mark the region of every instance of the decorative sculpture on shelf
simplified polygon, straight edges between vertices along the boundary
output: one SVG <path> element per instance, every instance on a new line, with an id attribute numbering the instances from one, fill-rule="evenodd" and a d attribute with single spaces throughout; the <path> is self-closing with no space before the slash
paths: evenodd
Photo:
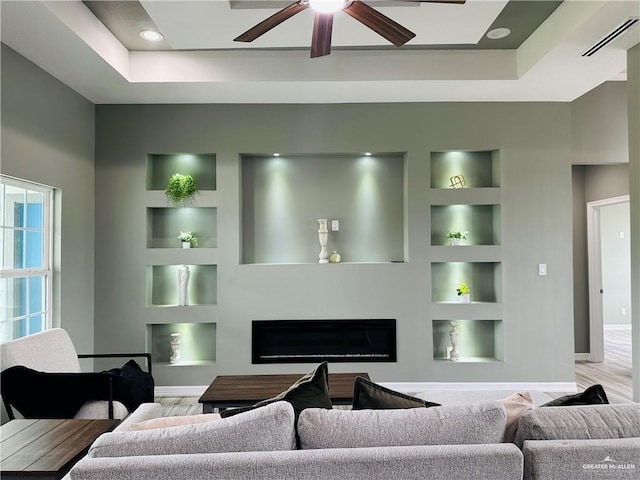
<path id="1" fill-rule="evenodd" d="M 321 250 L 319 254 L 319 263 L 324 264 L 329 263 L 328 255 L 327 251 L 328 229 L 328 219 L 318 219 L 319 228 L 318 231 L 319 238 L 319 242 L 321 246 Z"/>
<path id="2" fill-rule="evenodd" d="M 466 182 L 465 178 L 463 174 L 459 174 L 451 177 L 450 178 L 450 187 L 453 188 L 463 188 L 466 186 Z"/>
<path id="3" fill-rule="evenodd" d="M 451 344 L 452 348 L 450 354 L 450 361 L 458 361 L 460 357 L 459 351 L 457 349 L 459 333 L 458 328 L 458 322 L 450 322 L 451 330 L 449 336 L 450 336 Z"/>
<path id="4" fill-rule="evenodd" d="M 181 358 L 181 333 L 170 333 L 171 339 L 170 344 L 172 353 L 169 360 L 170 363 L 174 363 L 178 362 Z"/>
<path id="5" fill-rule="evenodd" d="M 189 299 L 188 288 L 190 276 L 190 270 L 188 265 L 182 265 L 182 267 L 178 269 L 179 295 L 179 299 L 178 306 L 189 306 Z"/>

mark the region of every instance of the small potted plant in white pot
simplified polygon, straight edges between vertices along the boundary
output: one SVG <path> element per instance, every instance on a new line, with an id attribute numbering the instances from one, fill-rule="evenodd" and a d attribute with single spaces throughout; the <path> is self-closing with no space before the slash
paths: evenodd
<path id="1" fill-rule="evenodd" d="M 197 246 L 197 238 L 191 233 L 193 232 L 187 231 L 188 232 L 181 231 L 179 237 L 178 235 L 178 239 L 182 242 L 182 247 L 185 248 L 191 248 L 191 246 Z"/>
<path id="2" fill-rule="evenodd" d="M 456 290 L 458 296 L 461 303 L 470 303 L 470 289 L 466 283 L 467 282 L 462 282 Z"/>
<path id="3" fill-rule="evenodd" d="M 463 232 L 457 231 L 449 231 L 447 235 L 447 237 L 450 241 L 450 245 L 454 246 L 461 245 L 462 241 L 463 240 L 467 240 L 466 233 L 467 235 L 468 231 Z"/>

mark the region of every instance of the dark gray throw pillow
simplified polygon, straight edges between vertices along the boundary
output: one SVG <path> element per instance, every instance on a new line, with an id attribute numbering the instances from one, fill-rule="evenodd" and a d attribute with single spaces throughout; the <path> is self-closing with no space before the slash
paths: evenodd
<path id="1" fill-rule="evenodd" d="M 372 382 L 362 377 L 356 377 L 354 388 L 352 407 L 353 410 L 375 409 L 397 409 L 427 407 L 440 406 L 440 404 L 430 402 L 411 396 L 392 390 Z"/>
<path id="2" fill-rule="evenodd" d="M 302 377 L 285 391 L 272 398 L 263 400 L 251 406 L 241 408 L 224 410 L 220 414 L 224 418 L 278 401 L 287 401 L 292 405 L 297 419 L 301 411 L 307 408 L 321 408 L 332 409 L 332 403 L 329 395 L 328 380 L 328 366 L 327 362 L 323 362 L 310 372 Z"/>
<path id="3" fill-rule="evenodd" d="M 541 405 L 541 407 L 558 406 L 574 406 L 585 405 L 608 404 L 609 402 L 603 387 L 599 384 L 596 384 L 579 393 L 561 397 Z"/>

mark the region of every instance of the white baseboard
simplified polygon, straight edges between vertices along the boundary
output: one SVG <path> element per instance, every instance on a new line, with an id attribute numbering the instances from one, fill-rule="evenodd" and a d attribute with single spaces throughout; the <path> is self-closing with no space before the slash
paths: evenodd
<path id="1" fill-rule="evenodd" d="M 154 390 L 154 395 L 158 397 L 189 396 L 195 396 L 200 397 L 209 386 L 156 386 Z"/>
<path id="2" fill-rule="evenodd" d="M 606 324 L 603 326 L 604 330 L 631 330 L 632 327 L 631 324 Z"/>
<path id="3" fill-rule="evenodd" d="M 575 360 L 578 361 L 588 361 L 590 358 L 590 354 L 588 353 L 575 353 Z"/>
<path id="4" fill-rule="evenodd" d="M 577 391 L 577 384 L 574 382 L 380 382 L 380 385 L 401 392 L 417 392 L 439 390 L 488 390 L 523 391 L 564 392 L 573 392 Z"/>

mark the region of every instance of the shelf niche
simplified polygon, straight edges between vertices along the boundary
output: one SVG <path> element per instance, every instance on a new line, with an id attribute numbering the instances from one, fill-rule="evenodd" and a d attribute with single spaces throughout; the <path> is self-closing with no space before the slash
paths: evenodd
<path id="1" fill-rule="evenodd" d="M 202 154 L 181 153 L 177 154 L 151 154 L 147 155 L 146 164 L 146 190 L 165 190 L 167 186 L 169 179 L 174 173 L 189 174 L 194 178 L 198 190 L 216 190 L 216 158 L 215 154 Z"/>
<path id="2" fill-rule="evenodd" d="M 358 263 L 405 262 L 405 161 L 403 152 L 370 155 L 354 154 L 282 155 L 278 157 L 259 155 L 242 155 L 242 264 L 274 264 L 317 263 L 320 250 L 317 218 L 336 219 L 340 221 L 340 229 L 336 233 L 329 229 L 327 251 L 339 251 L 343 262 Z"/>
<path id="3" fill-rule="evenodd" d="M 431 188 L 451 188 L 450 177 L 463 174 L 466 184 L 464 188 L 487 188 L 500 186 L 499 151 L 450 151 L 448 152 L 432 152 L 430 157 L 431 175 Z"/>
<path id="4" fill-rule="evenodd" d="M 217 207 L 199 207 L 165 208 L 147 208 L 147 248 L 181 248 L 181 243 L 178 239 L 179 231 L 191 231 L 197 238 L 197 248 L 217 248 Z"/>
<path id="5" fill-rule="evenodd" d="M 467 232 L 467 240 L 462 240 L 462 245 L 501 245 L 501 205 L 432 205 L 431 210 L 431 245 L 450 245 L 450 239 L 446 238 L 449 231 Z"/>
<path id="6" fill-rule="evenodd" d="M 146 324 L 147 351 L 151 352 L 153 365 L 178 366 L 211 365 L 216 363 L 216 323 L 171 323 L 167 324 Z M 181 358 L 173 363 L 169 362 L 173 352 L 171 346 L 172 333 L 180 333 L 180 348 Z"/>
<path id="7" fill-rule="evenodd" d="M 445 361 L 456 363 L 504 361 L 503 332 L 503 322 L 499 320 L 432 320 L 433 332 L 433 358 L 437 361 Z M 460 355 L 459 361 L 451 362 L 449 358 L 451 322 L 457 322 L 459 332 L 457 349 Z"/>
<path id="8" fill-rule="evenodd" d="M 147 306 L 158 307 L 166 307 L 171 306 L 178 307 L 179 295 L 178 270 L 183 265 L 153 265 L 147 267 Z M 178 308 L 187 308 L 191 306 L 208 305 L 215 305 L 217 301 L 217 265 L 190 265 L 189 298 L 190 306 L 184 306 Z"/>
<path id="9" fill-rule="evenodd" d="M 465 281 L 471 290 L 471 302 L 479 302 L 500 303 L 502 290 L 501 279 L 502 264 L 498 262 L 435 262 L 431 264 L 432 284 L 432 302 L 442 302 L 459 303 L 459 298 L 456 292 L 457 287 Z"/>

